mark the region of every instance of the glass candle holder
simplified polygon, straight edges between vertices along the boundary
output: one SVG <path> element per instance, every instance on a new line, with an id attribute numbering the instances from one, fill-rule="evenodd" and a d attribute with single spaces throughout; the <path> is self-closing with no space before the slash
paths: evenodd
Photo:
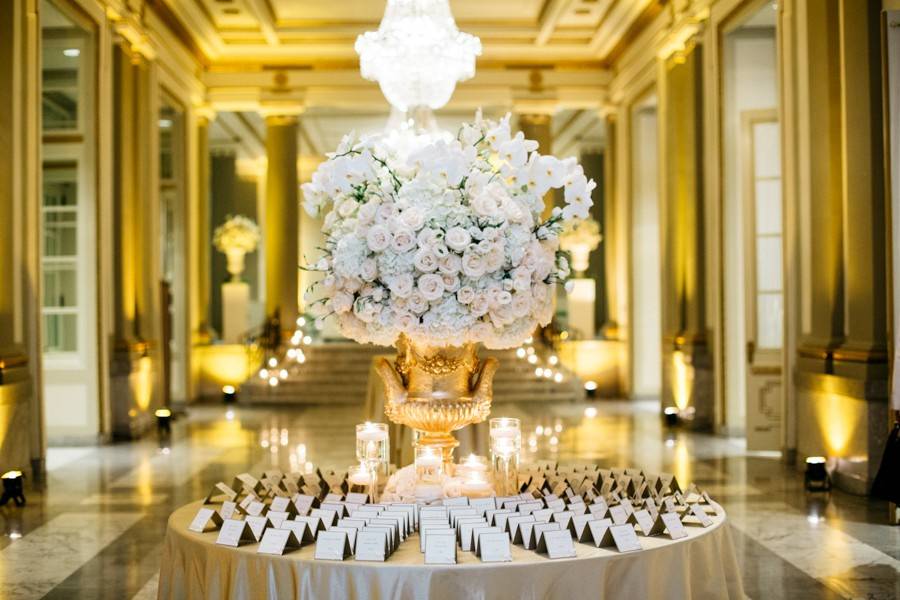
<path id="1" fill-rule="evenodd" d="M 472 498 L 480 498 L 490 496 L 493 490 L 491 483 L 487 479 L 486 471 L 473 470 L 467 473 L 461 484 L 461 491 L 462 495 Z"/>
<path id="2" fill-rule="evenodd" d="M 455 476 L 465 481 L 477 475 L 481 475 L 483 478 L 487 476 L 488 466 L 486 458 L 473 454 L 469 454 L 463 461 L 456 465 L 455 472 Z"/>
<path id="3" fill-rule="evenodd" d="M 376 423 L 366 422 L 356 426 L 356 457 L 360 464 L 365 466 L 369 475 L 370 499 L 372 503 L 377 502 L 379 472 L 387 468 L 389 452 L 389 440 L 388 425 L 384 423 Z"/>
<path id="4" fill-rule="evenodd" d="M 499 495 L 511 495 L 518 492 L 518 475 L 519 457 L 521 446 L 521 435 L 520 420 L 516 418 L 495 418 L 490 420 L 491 457 L 495 491 Z"/>
<path id="5" fill-rule="evenodd" d="M 417 484 L 441 484 L 443 476 L 443 458 L 440 450 L 430 447 L 415 447 L 415 460 L 416 478 Z"/>

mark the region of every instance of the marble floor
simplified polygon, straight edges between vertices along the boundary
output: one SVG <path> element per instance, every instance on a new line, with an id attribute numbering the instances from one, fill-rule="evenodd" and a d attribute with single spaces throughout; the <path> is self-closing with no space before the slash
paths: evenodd
<path id="1" fill-rule="evenodd" d="M 362 419 L 362 407 L 342 407 L 250 408 L 215 406 L 194 407 L 174 424 L 172 438 L 164 443 L 154 436 L 135 442 L 96 447 L 52 448 L 48 454 L 48 478 L 43 490 L 28 486 L 28 505 L 21 510 L 8 505 L 0 511 L 0 598 L 154 598 L 166 520 L 174 508 L 203 497 L 214 483 L 242 471 L 258 472 L 268 467 L 297 468 L 310 461 L 323 466 L 347 466 L 353 461 L 354 424 Z M 900 599 L 900 527 L 886 526 L 888 504 L 841 493 L 806 494 L 800 473 L 782 464 L 777 455 L 746 452 L 744 441 L 663 428 L 655 402 L 599 402 L 592 404 L 494 406 L 494 416 L 519 416 L 526 431 L 526 454 L 535 459 L 595 461 L 605 466 L 639 466 L 649 471 L 673 471 L 680 481 L 694 481 L 726 507 L 748 597 L 765 600 L 830 598 Z"/>

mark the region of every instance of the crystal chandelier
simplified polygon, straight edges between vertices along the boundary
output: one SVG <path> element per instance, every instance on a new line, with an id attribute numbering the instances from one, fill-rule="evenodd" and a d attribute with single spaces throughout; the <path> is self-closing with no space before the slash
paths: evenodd
<path id="1" fill-rule="evenodd" d="M 475 57 L 481 55 L 481 44 L 479 38 L 459 31 L 453 18 L 447 0 L 388 0 L 384 16 L 378 30 L 364 33 L 357 38 L 355 49 L 360 56 L 361 74 L 365 79 L 378 82 L 383 93 L 391 105 L 404 112 L 417 107 L 440 108 L 448 102 L 455 88 L 456 83 L 473 77 L 475 72 Z"/>

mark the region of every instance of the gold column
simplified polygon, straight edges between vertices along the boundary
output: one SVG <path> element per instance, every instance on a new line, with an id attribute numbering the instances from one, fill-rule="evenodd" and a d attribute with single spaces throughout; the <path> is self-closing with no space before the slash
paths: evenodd
<path id="1" fill-rule="evenodd" d="M 40 373 L 41 350 L 39 336 L 40 305 L 39 256 L 40 157 L 38 25 L 36 0 L 0 3 L 0 90 L 0 145 L 4 150 L 0 155 L 0 463 L 4 469 L 27 469 L 30 465 L 34 479 L 42 479 L 45 450 Z"/>
<path id="2" fill-rule="evenodd" d="M 616 284 L 618 269 L 622 267 L 617 258 L 617 237 L 618 228 L 616 208 L 618 192 L 616 174 L 619 151 L 618 142 L 618 125 L 615 112 L 611 112 L 605 116 L 606 130 L 606 149 L 604 153 L 603 189 L 603 211 L 605 219 L 602 244 L 604 245 L 604 286 L 607 310 L 606 320 L 600 324 L 602 334 L 609 339 L 619 339 L 617 288 Z"/>
<path id="3" fill-rule="evenodd" d="M 704 267 L 704 220 L 702 180 L 702 162 L 703 158 L 701 60 L 700 46 L 689 41 L 687 46 L 666 59 L 660 66 L 659 95 L 661 139 L 661 224 L 663 229 L 662 256 L 663 395 L 664 405 L 693 408 L 695 425 L 704 426 L 711 424 L 713 418 L 714 392 L 712 368 L 707 336 Z"/>
<path id="4" fill-rule="evenodd" d="M 196 121 L 196 150 L 195 154 L 196 166 L 196 218 L 190 230 L 193 232 L 196 257 L 195 277 L 191 280 L 195 289 L 194 327 L 195 343 L 209 343 L 211 339 L 210 322 L 210 299 L 211 239 L 209 234 L 210 228 L 210 174 L 209 127 L 214 115 L 211 111 L 199 109 Z"/>
<path id="5" fill-rule="evenodd" d="M 298 238 L 299 221 L 297 160 L 298 156 L 298 117 L 294 115 L 275 115 L 266 117 L 267 133 L 266 142 L 267 164 L 265 220 L 266 308 L 267 316 L 278 312 L 283 330 L 292 329 L 298 313 L 299 250 Z"/>
<path id="6" fill-rule="evenodd" d="M 552 154 L 552 142 L 551 115 L 546 113 L 523 113 L 518 116 L 518 126 L 523 133 L 526 139 L 530 139 L 538 142 L 539 146 L 538 151 L 542 154 Z M 555 203 L 555 194 L 554 190 L 550 190 L 544 197 L 545 207 L 543 215 L 544 219 L 548 218 Z"/>
<path id="7" fill-rule="evenodd" d="M 870 2 L 864 8 L 857 2 L 842 0 L 840 4 L 840 23 L 842 124 L 843 186 L 843 231 L 845 272 L 844 283 L 846 299 L 846 338 L 836 358 L 845 358 L 879 372 L 880 377 L 887 378 L 887 318 L 884 169 L 883 152 L 880 147 L 883 125 L 881 107 L 880 11 L 877 5 Z"/>

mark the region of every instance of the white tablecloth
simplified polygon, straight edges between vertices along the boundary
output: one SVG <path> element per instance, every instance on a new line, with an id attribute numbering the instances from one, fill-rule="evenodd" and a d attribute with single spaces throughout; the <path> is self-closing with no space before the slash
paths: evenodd
<path id="1" fill-rule="evenodd" d="M 576 542 L 577 558 L 552 560 L 514 545 L 512 563 L 483 564 L 472 553 L 458 552 L 459 565 L 425 566 L 416 535 L 407 541 L 384 563 L 314 561 L 312 544 L 284 556 L 257 555 L 257 544 L 233 548 L 215 545 L 217 532 L 193 533 L 187 527 L 201 505 L 198 501 L 176 510 L 169 519 L 159 582 L 159 599 L 353 598 L 380 599 L 498 599 L 577 598 L 703 600 L 744 598 L 729 528 L 722 510 L 709 528 L 688 527 L 689 538 L 673 541 L 660 537 L 640 538 L 644 551 L 625 554 Z"/>

